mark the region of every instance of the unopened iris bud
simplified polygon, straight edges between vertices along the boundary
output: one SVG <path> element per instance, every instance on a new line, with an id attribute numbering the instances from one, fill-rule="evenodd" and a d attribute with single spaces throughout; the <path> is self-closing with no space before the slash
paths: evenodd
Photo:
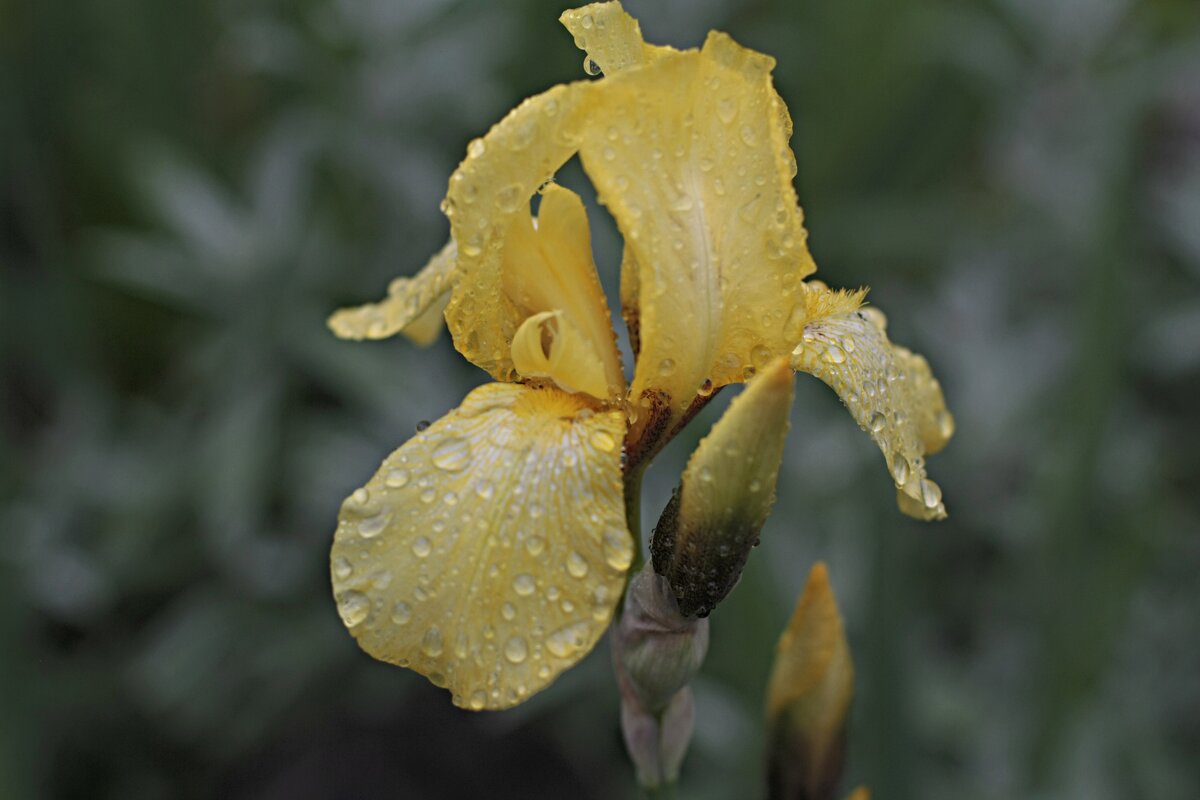
<path id="1" fill-rule="evenodd" d="M 734 588 L 773 504 L 793 394 L 793 373 L 785 360 L 779 359 L 767 366 L 736 399 L 692 455 L 680 485 L 656 526 L 651 545 L 654 570 L 668 581 L 683 615 L 705 617 Z"/>
<path id="2" fill-rule="evenodd" d="M 676 780 L 691 737 L 694 719 L 694 702 L 689 684 L 704 660 L 709 640 L 708 620 L 682 616 L 666 581 L 647 566 L 631 579 L 621 617 L 612 638 L 615 670 L 621 695 L 622 729 L 628 751 L 637 768 L 639 781 L 644 787 L 656 787 Z"/>
<path id="3" fill-rule="evenodd" d="M 842 622 L 823 562 L 813 566 L 805 588 L 789 624 L 780 638 L 769 682 L 767 699 L 768 771 L 769 800 L 833 800 L 844 764 L 846 721 L 853 694 L 853 666 Z M 867 800 L 869 793 L 861 787 L 848 800 Z"/>

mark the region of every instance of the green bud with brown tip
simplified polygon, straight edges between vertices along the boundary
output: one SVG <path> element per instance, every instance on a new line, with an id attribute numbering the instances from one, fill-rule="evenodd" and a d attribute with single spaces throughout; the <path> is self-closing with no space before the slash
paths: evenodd
<path id="1" fill-rule="evenodd" d="M 776 486 L 793 396 L 793 372 L 783 358 L 769 364 L 733 402 L 690 458 L 681 483 L 656 526 L 651 544 L 654 570 L 668 581 L 683 615 L 706 617 L 736 584 L 774 502 Z"/>

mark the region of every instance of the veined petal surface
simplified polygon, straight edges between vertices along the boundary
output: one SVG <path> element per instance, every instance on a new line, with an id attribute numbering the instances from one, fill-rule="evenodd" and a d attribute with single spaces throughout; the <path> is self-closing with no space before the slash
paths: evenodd
<path id="1" fill-rule="evenodd" d="M 926 520 L 946 518 L 940 487 L 926 475 L 925 456 L 939 451 L 954 433 L 954 421 L 945 404 L 941 387 L 924 358 L 888 341 L 885 316 L 873 307 L 861 307 L 863 292 L 835 292 L 814 281 L 808 285 L 808 313 L 792 356 L 792 367 L 816 376 L 835 390 L 859 425 L 881 449 L 897 490 L 898 505 L 905 514 Z"/>
<path id="2" fill-rule="evenodd" d="M 620 458 L 625 422 L 621 412 L 595 411 L 585 399 L 559 391 L 512 384 L 487 384 L 470 393 L 461 405 L 390 455 L 373 478 L 344 502 L 330 558 L 334 592 L 343 621 L 365 651 L 379 659 L 411 668 L 451 691 L 456 705 L 475 710 L 509 708 L 543 688 L 590 651 L 610 621 L 633 556 L 631 537 L 625 525 Z"/>
<path id="3" fill-rule="evenodd" d="M 662 47 L 648 64 L 614 73 L 597 82 L 590 123 L 582 130 L 581 159 L 626 240 L 628 265 L 636 265 L 635 289 L 622 291 L 626 316 L 635 316 L 641 348 L 630 394 L 635 402 L 650 392 L 666 403 L 671 418 L 678 421 L 701 392 L 739 381 L 791 349 L 782 331 L 792 307 L 803 298 L 801 280 L 814 270 L 792 181 L 797 169 L 788 144 L 792 123 L 769 78 L 775 60 L 741 47 L 724 34 L 711 33 L 701 51 L 676 52 Z M 631 438 L 637 438 L 640 427 L 663 422 L 644 415 L 635 421 Z"/>
<path id="4" fill-rule="evenodd" d="M 328 325 L 339 338 L 357 340 L 387 338 L 400 332 L 419 345 L 430 345 L 441 332 L 443 321 L 442 315 L 448 301 L 453 283 L 456 254 L 455 244 L 451 239 L 416 276 L 395 278 L 388 287 L 388 296 L 382 301 L 339 310 L 329 318 Z"/>

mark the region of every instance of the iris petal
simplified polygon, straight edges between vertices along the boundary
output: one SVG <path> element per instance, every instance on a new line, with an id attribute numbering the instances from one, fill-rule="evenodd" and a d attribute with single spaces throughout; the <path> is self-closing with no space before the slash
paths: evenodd
<path id="1" fill-rule="evenodd" d="M 470 393 L 461 405 L 391 454 L 371 480 L 343 503 L 330 559 L 334 591 L 342 619 L 364 650 L 379 659 L 414 669 L 452 692 L 455 704 L 477 710 L 511 707 L 543 688 L 590 651 L 608 625 L 632 558 L 632 542 L 624 520 L 620 457 L 625 422 L 622 413 L 597 411 L 581 396 L 511 384 L 487 384 Z"/>
<path id="2" fill-rule="evenodd" d="M 388 289 L 388 295 L 383 301 L 338 310 L 328 320 L 329 327 L 339 338 L 357 340 L 386 338 L 401 332 L 420 346 L 431 344 L 439 335 L 442 325 L 442 314 L 448 301 L 453 282 L 456 257 L 455 243 L 451 240 L 440 250 L 416 276 L 393 279 Z"/>
<path id="3" fill-rule="evenodd" d="M 890 342 L 886 334 L 886 318 L 874 308 L 860 308 L 863 292 L 833 292 L 814 281 L 809 287 L 808 313 L 792 356 L 792 368 L 815 375 L 835 390 L 857 422 L 881 448 L 896 487 L 899 506 L 904 513 L 920 519 L 942 519 L 947 515 L 939 486 L 926 476 L 924 457 L 941 449 L 953 433 L 955 423 L 945 405 L 941 387 L 923 357 Z"/>
<path id="4" fill-rule="evenodd" d="M 791 183 L 796 164 L 789 148 L 791 122 L 770 81 L 773 59 L 741 47 L 724 34 L 712 33 L 701 51 L 661 50 L 650 63 L 605 76 L 591 102 L 592 122 L 582 130 L 581 159 L 626 240 L 627 254 L 622 303 L 641 344 L 630 396 L 656 395 L 671 420 L 681 420 L 701 392 L 739 381 L 790 349 L 782 331 L 791 308 L 803 299 L 801 280 L 815 269 L 808 251 L 802 215 Z M 631 440 L 645 427 L 672 428 L 648 413 L 634 423 Z"/>

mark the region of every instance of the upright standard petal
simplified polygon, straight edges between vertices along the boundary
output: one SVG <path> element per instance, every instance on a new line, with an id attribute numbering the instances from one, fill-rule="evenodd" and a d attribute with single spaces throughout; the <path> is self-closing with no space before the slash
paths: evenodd
<path id="1" fill-rule="evenodd" d="M 630 397 L 648 410 L 637 413 L 630 439 L 637 442 L 643 429 L 667 431 L 684 418 L 691 405 L 724 384 L 739 382 L 790 349 L 782 331 L 790 310 L 802 296 L 801 279 L 814 270 L 792 181 L 796 169 L 788 144 L 792 123 L 770 80 L 773 59 L 741 47 L 723 34 L 711 33 L 701 51 L 677 52 L 662 48 L 648 64 L 615 73 L 598 82 L 589 124 L 582 130 L 581 159 L 625 237 L 627 252 L 625 278 L 634 287 L 621 293 L 641 346 Z M 596 34 L 587 39 L 594 58 L 602 58 L 607 44 Z"/>
<path id="2" fill-rule="evenodd" d="M 439 334 L 443 323 L 442 314 L 450 297 L 456 258 L 455 242 L 449 241 L 416 276 L 396 278 L 389 286 L 387 298 L 379 302 L 339 310 L 329 318 L 328 325 L 339 338 L 357 340 L 386 338 L 401 332 L 420 346 L 431 344 Z"/>
<path id="3" fill-rule="evenodd" d="M 832 291 L 816 280 L 806 285 L 808 298 L 803 316 L 795 321 L 798 341 L 792 354 L 792 367 L 816 376 L 836 391 L 858 424 L 870 435 L 882 451 L 897 489 L 898 504 L 904 513 L 923 520 L 946 518 L 940 487 L 926 475 L 925 455 L 939 452 L 953 434 L 955 423 L 945 404 L 941 387 L 923 357 L 890 342 L 886 334 L 886 317 L 874 307 L 861 307 L 865 292 Z"/>
<path id="4" fill-rule="evenodd" d="M 334 593 L 342 620 L 366 652 L 379 659 L 414 669 L 452 692 L 454 704 L 474 710 L 507 708 L 525 700 L 590 651 L 609 623 L 632 559 L 632 542 L 624 520 L 620 458 L 625 419 L 620 412 L 596 411 L 585 399 L 556 390 L 490 383 L 471 392 L 460 406 L 391 454 L 372 479 L 343 503 L 331 556 Z"/>

